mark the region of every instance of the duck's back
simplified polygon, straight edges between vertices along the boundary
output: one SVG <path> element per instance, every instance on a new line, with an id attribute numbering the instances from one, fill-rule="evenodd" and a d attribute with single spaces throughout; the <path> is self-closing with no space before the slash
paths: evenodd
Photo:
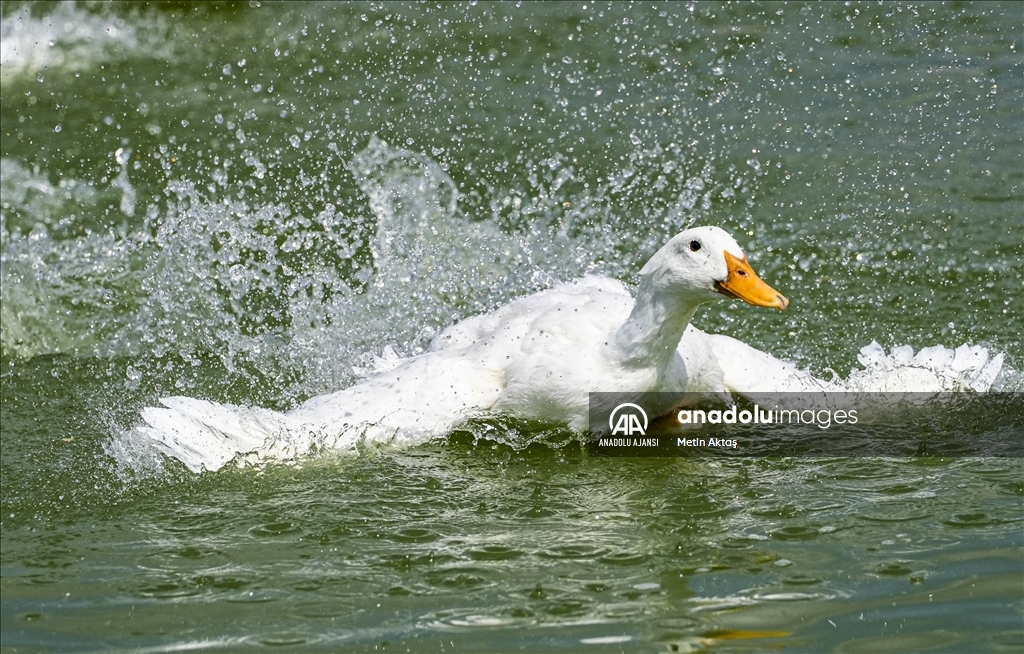
<path id="1" fill-rule="evenodd" d="M 586 429 L 589 393 L 595 391 L 616 391 L 631 384 L 616 358 L 611 342 L 614 332 L 625 320 L 633 306 L 633 297 L 622 283 L 605 278 L 588 276 L 574 282 L 525 298 L 469 324 L 459 324 L 441 336 L 449 343 L 472 342 L 489 352 L 490 358 L 503 374 L 504 387 L 492 410 L 511 413 L 530 419 L 567 423 L 575 429 Z"/>
<path id="2" fill-rule="evenodd" d="M 595 375 L 609 373 L 596 367 L 595 349 L 607 340 L 608 332 L 628 314 L 633 298 L 620 282 L 598 277 L 585 278 L 517 300 L 493 312 L 463 320 L 437 336 L 429 352 L 407 359 L 353 387 L 312 399 L 289 413 L 290 417 L 317 424 L 339 427 L 372 424 L 369 430 L 360 426 L 359 437 L 371 440 L 421 440 L 426 434 L 441 435 L 460 419 L 488 410 L 514 412 L 522 417 L 578 423 L 581 417 L 585 421 L 586 399 Z"/>
<path id="3" fill-rule="evenodd" d="M 564 322 L 568 338 L 572 338 L 571 322 L 584 320 L 593 324 L 611 324 L 606 321 L 622 320 L 627 315 L 633 300 L 627 288 L 617 280 L 596 276 L 586 276 L 572 282 L 521 298 L 491 312 L 466 319 L 444 330 L 431 344 L 431 350 L 453 350 L 490 343 L 499 346 L 503 344 L 511 345 L 534 329 L 535 324 L 553 327 Z"/>

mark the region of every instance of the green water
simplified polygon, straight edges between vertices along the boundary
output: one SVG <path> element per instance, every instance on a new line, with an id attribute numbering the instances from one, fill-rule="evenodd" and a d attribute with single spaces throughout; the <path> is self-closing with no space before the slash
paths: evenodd
<path id="1" fill-rule="evenodd" d="M 727 333 L 822 375 L 848 374 L 862 345 L 981 344 L 1008 357 L 996 389 L 1019 392 L 1024 286 L 1024 11 L 1019 4 L 308 4 L 3 4 L 0 79 L 2 252 L 0 322 L 1 648 L 5 651 L 145 651 L 282 647 L 326 651 L 1020 651 L 1024 646 L 1024 468 L 1019 458 L 622 459 L 593 456 L 563 429 L 486 419 L 425 446 L 313 457 L 298 464 L 193 475 L 137 440 L 138 411 L 170 393 L 281 409 L 354 382 L 376 354 L 418 352 L 441 327 L 590 271 L 632 282 L 649 255 L 685 225 L 717 224 L 734 233 L 760 274 L 793 301 L 784 314 L 728 303 L 707 306 L 694 321 L 704 330 Z M 983 434 L 964 420 L 964 441 Z"/>

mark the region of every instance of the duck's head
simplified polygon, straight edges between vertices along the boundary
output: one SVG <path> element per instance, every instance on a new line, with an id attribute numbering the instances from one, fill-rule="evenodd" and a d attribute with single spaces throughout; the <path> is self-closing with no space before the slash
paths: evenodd
<path id="1" fill-rule="evenodd" d="M 703 302 L 726 296 L 737 298 L 756 306 L 771 307 L 785 310 L 789 302 L 784 296 L 760 279 L 749 264 L 743 251 L 730 235 L 719 227 L 705 226 L 688 229 L 672 238 L 641 270 L 641 277 L 656 286 L 660 291 L 673 294 L 690 301 Z"/>

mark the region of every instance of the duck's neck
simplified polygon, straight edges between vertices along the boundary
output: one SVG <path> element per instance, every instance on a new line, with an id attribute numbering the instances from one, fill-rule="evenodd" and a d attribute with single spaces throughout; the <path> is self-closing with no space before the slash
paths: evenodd
<path id="1" fill-rule="evenodd" d="M 624 362 L 633 366 L 663 368 L 672 360 L 681 339 L 700 303 L 656 293 L 650 279 L 642 279 L 638 289 L 635 303 L 630 315 L 614 335 L 614 343 L 622 356 Z"/>

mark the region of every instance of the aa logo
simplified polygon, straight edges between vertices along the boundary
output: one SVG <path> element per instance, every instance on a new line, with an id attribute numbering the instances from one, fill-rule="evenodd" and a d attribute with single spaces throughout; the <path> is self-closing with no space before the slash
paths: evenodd
<path id="1" fill-rule="evenodd" d="M 645 411 L 638 405 L 631 403 L 623 403 L 613 409 L 609 418 L 609 425 L 612 436 L 619 435 L 629 436 L 644 435 L 648 426 L 648 419 Z"/>

